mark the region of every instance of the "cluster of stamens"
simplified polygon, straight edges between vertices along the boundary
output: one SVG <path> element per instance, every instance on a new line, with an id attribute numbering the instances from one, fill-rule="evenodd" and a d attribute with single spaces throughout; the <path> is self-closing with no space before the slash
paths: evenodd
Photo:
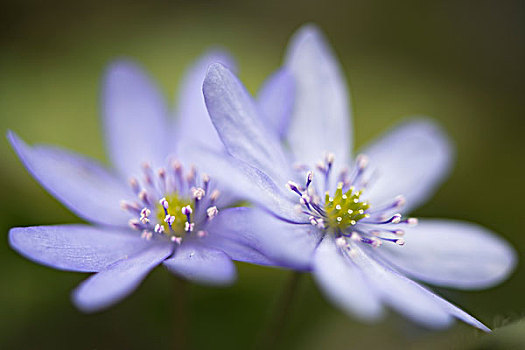
<path id="1" fill-rule="evenodd" d="M 195 231 L 198 237 L 203 237 L 207 234 L 205 230 L 206 223 L 214 218 L 219 213 L 215 203 L 219 195 L 219 190 L 212 190 L 208 196 L 210 178 L 205 174 L 198 180 L 195 168 L 191 167 L 188 172 L 184 174 L 182 165 L 176 160 L 171 163 L 170 172 L 163 168 L 154 173 L 149 164 L 143 164 L 143 177 L 141 182 L 135 178 L 131 178 L 129 184 L 137 197 L 137 201 L 121 201 L 121 207 L 139 217 L 129 220 L 129 227 L 142 232 L 142 237 L 149 240 L 156 234 L 168 237 L 172 241 L 180 244 L 185 236 Z"/>
<path id="2" fill-rule="evenodd" d="M 404 231 L 398 225 L 417 225 L 417 218 L 403 218 L 398 211 L 405 203 L 404 197 L 398 195 L 391 203 L 378 207 L 373 207 L 366 201 L 361 200 L 361 196 L 374 177 L 374 173 L 367 172 L 368 158 L 363 155 L 358 155 L 351 173 L 346 169 L 342 170 L 338 177 L 338 181 L 335 193 L 331 196 L 329 190 L 330 174 L 334 160 L 333 154 L 327 154 L 323 162 L 318 163 L 317 169 L 323 176 L 324 184 L 317 184 L 320 186 L 324 185 L 325 191 L 324 202 L 316 192 L 316 186 L 312 186 L 313 176 L 313 171 L 307 171 L 305 184 L 302 188 L 296 182 L 289 181 L 286 186 L 300 197 L 300 210 L 308 216 L 309 223 L 326 232 L 331 232 L 335 236 L 338 247 L 350 250 L 349 240 L 364 243 L 373 247 L 378 247 L 384 242 L 390 242 L 400 245 L 406 244 L 403 237 Z"/>

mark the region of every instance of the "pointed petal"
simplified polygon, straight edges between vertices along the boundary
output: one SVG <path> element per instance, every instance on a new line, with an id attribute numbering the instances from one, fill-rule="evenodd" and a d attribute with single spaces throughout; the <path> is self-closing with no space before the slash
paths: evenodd
<path id="1" fill-rule="evenodd" d="M 8 132 L 8 138 L 12 146 L 27 169 L 42 186 L 77 215 L 89 221 L 104 224 L 120 226 L 126 226 L 130 215 L 120 208 L 120 201 L 133 199 L 132 193 L 122 180 L 114 176 L 101 166 L 92 160 L 68 151 L 46 146 L 39 146 L 31 147 L 26 144 L 13 132 Z"/>
<path id="2" fill-rule="evenodd" d="M 299 270 L 308 270 L 311 266 L 312 255 L 319 238 L 311 225 L 300 225 L 287 223 L 262 210 L 253 208 L 233 208 L 221 211 L 217 217 L 212 221 L 208 228 L 209 235 L 205 239 L 206 244 L 215 244 L 217 248 L 223 250 L 234 259 L 259 264 L 287 267 Z"/>
<path id="3" fill-rule="evenodd" d="M 357 244 L 352 242 L 351 244 L 352 254 L 352 260 L 361 270 L 365 275 L 370 284 L 375 288 L 384 302 L 400 313 L 417 323 L 419 323 L 429 328 L 434 328 L 438 329 L 447 327 L 451 324 L 453 320 L 452 316 L 459 316 L 459 312 L 453 309 L 452 305 L 425 288 L 395 271 L 371 258 L 369 254 L 365 253 Z"/>
<path id="4" fill-rule="evenodd" d="M 265 123 L 282 139 L 286 136 L 291 119 L 294 105 L 295 91 L 295 83 L 292 74 L 286 68 L 282 68 L 267 79 L 258 94 L 257 100 L 257 104 L 262 115 L 265 119 Z"/>
<path id="5" fill-rule="evenodd" d="M 406 228 L 405 233 L 406 244 L 402 247 L 386 245 L 376 250 L 379 255 L 409 275 L 419 280 L 436 285 L 464 289 L 482 289 L 497 284 L 506 279 L 516 265 L 517 258 L 514 249 L 505 241 L 483 227 L 471 223 L 448 220 L 434 220 L 426 219 L 419 222 L 418 226 Z"/>
<path id="6" fill-rule="evenodd" d="M 351 121 L 351 113 L 349 107 L 348 92 L 344 77 L 337 61 L 328 44 L 319 30 L 314 26 L 308 25 L 301 28 L 292 38 L 288 48 L 285 65 L 292 73 L 296 82 L 296 99 L 294 112 L 290 127 L 288 140 L 297 160 L 306 164 L 311 167 L 325 156 L 325 152 L 331 152 L 335 154 L 335 170 L 349 162 L 352 146 Z"/>
<path id="7" fill-rule="evenodd" d="M 157 242 L 152 244 L 146 249 L 126 259 L 120 260 L 98 273 L 92 276 L 80 284 L 78 288 L 74 290 L 72 297 L 75 305 L 84 312 L 96 312 L 108 307 L 118 302 L 133 292 L 150 271 L 172 253 L 172 245 L 167 242 Z"/>
<path id="8" fill-rule="evenodd" d="M 88 272 L 98 272 L 111 264 L 134 254 L 150 245 L 148 241 L 140 239 L 139 235 L 128 230 L 122 230 L 94 227 L 86 225 L 60 225 L 58 226 L 44 226 L 12 228 L 9 232 L 9 242 L 12 248 L 30 260 L 58 269 L 71 271 Z"/>
<path id="9" fill-rule="evenodd" d="M 372 183 L 365 193 L 372 203 L 380 204 L 390 201 L 398 195 L 406 196 L 407 206 L 403 209 L 406 213 L 426 200 L 449 172 L 453 156 L 451 146 L 446 136 L 439 126 L 430 120 L 420 118 L 403 123 L 388 133 L 362 152 L 370 158 L 370 167 L 374 172 Z"/>
<path id="10" fill-rule="evenodd" d="M 323 292 L 334 304 L 342 308 L 344 311 L 365 321 L 372 321 L 382 317 L 382 309 L 380 300 L 375 290 L 369 285 L 357 266 L 350 261 L 347 256 L 342 253 L 336 245 L 333 237 L 327 235 L 320 244 L 315 253 L 313 264 L 313 276 Z"/>
<path id="11" fill-rule="evenodd" d="M 226 52 L 220 51 L 210 51 L 204 55 L 187 71 L 179 89 L 179 95 L 177 101 L 178 111 L 175 131 L 178 154 L 182 156 L 187 148 L 199 143 L 203 142 L 210 147 L 220 149 L 223 147 L 215 129 L 212 124 L 207 111 L 202 90 L 202 86 L 208 68 L 212 63 L 216 62 L 220 63 L 234 71 L 236 66 L 234 61 Z"/>
<path id="12" fill-rule="evenodd" d="M 175 249 L 173 256 L 164 261 L 164 265 L 172 272 L 191 281 L 204 284 L 213 285 L 228 285 L 234 282 L 236 278 L 236 270 L 232 261 L 225 253 L 221 251 L 202 244 L 195 239 L 188 239 L 183 242 L 181 246 Z"/>
<path id="13" fill-rule="evenodd" d="M 269 129 L 260 118 L 253 100 L 239 80 L 226 68 L 219 64 L 212 64 L 209 69 L 203 85 L 203 90 L 206 103 L 211 119 L 228 152 L 233 156 L 263 171 L 273 178 L 278 181 L 287 181 L 290 177 L 290 169 L 277 135 L 269 131 Z"/>
<path id="14" fill-rule="evenodd" d="M 166 120 L 167 110 L 162 94 L 154 83 L 141 68 L 129 61 L 117 61 L 109 67 L 104 80 L 103 93 L 103 120 L 109 156 L 116 168 L 127 178 L 140 172 L 142 162 L 148 162 L 154 167 L 164 166 L 165 158 L 169 149 L 168 144 L 168 125 Z"/>

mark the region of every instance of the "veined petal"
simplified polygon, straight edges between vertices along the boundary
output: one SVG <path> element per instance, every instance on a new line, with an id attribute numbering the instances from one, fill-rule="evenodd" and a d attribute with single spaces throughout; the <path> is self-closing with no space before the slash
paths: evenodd
<path id="1" fill-rule="evenodd" d="M 332 236 L 327 235 L 316 250 L 313 262 L 313 276 L 323 292 L 332 302 L 343 309 L 344 311 L 367 321 L 372 321 L 381 317 L 383 312 L 380 300 L 374 288 L 369 285 L 357 266 L 351 262 L 347 256 L 342 253 L 336 245 Z"/>
<path id="2" fill-rule="evenodd" d="M 374 172 L 371 186 L 364 192 L 368 199 L 377 205 L 391 200 L 398 195 L 405 196 L 407 204 L 403 210 L 407 212 L 426 200 L 434 191 L 444 178 L 448 174 L 453 156 L 451 146 L 446 136 L 439 126 L 430 120 L 421 118 L 409 121 L 402 124 L 378 139 L 374 144 L 366 148 L 361 152 L 370 158 L 370 167 Z"/>
<path id="3" fill-rule="evenodd" d="M 298 201 L 293 201 L 294 197 L 290 193 L 285 187 L 286 181 L 280 185 L 273 181 L 269 176 L 257 169 L 225 153 L 205 148 L 196 148 L 188 150 L 188 154 L 199 164 L 199 168 L 209 174 L 212 179 L 218 183 L 220 188 L 237 196 L 242 199 L 251 201 L 266 208 L 269 211 L 274 213 L 278 216 L 290 221 L 301 222 L 305 220 L 305 215 L 295 209 Z"/>
<path id="4" fill-rule="evenodd" d="M 177 153 L 178 155 L 183 156 L 187 148 L 203 142 L 210 147 L 220 149 L 223 147 L 217 133 L 210 120 L 203 96 L 202 86 L 208 67 L 213 63 L 218 62 L 229 68 L 230 70 L 235 71 L 235 62 L 226 52 L 220 51 L 210 51 L 204 55 L 193 65 L 188 69 L 180 86 L 177 102 L 177 120 L 174 131 Z"/>
<path id="5" fill-rule="evenodd" d="M 26 144 L 13 132 L 8 132 L 8 138 L 12 146 L 27 169 L 42 186 L 77 215 L 89 221 L 104 224 L 119 226 L 125 226 L 130 216 L 120 208 L 120 201 L 133 199 L 132 192 L 121 179 L 114 176 L 94 161 L 71 152 L 57 148 L 46 146 L 37 146 L 31 147 Z"/>
<path id="6" fill-rule="evenodd" d="M 242 227 L 239 235 L 239 229 L 237 223 L 237 217 L 243 213 L 231 213 L 241 211 L 245 208 L 230 208 L 221 211 L 218 216 L 211 221 L 206 227 L 207 236 L 201 239 L 202 244 L 219 249 L 225 253 L 234 260 L 246 262 L 261 265 L 268 265 L 272 266 L 278 264 L 267 257 L 259 246 L 257 240 L 248 239 L 243 233 Z"/>
<path id="7" fill-rule="evenodd" d="M 313 253 L 319 238 L 313 227 L 308 224 L 299 225 L 287 223 L 262 210 L 254 208 L 231 208 L 223 211 L 213 220 L 208 228 L 209 236 L 203 241 L 209 244 L 217 244 L 217 248 L 222 249 L 234 259 L 254 263 L 287 267 L 299 270 L 309 270 L 311 266 Z"/>
<path id="8" fill-rule="evenodd" d="M 168 113 L 163 96 L 157 87 L 141 68 L 131 62 L 125 61 L 117 61 L 109 67 L 104 80 L 103 93 L 103 117 L 106 141 L 110 159 L 115 166 L 125 178 L 141 173 L 141 164 L 146 161 L 154 167 L 164 166 L 165 158 L 169 149 L 168 142 L 168 124 L 166 118 Z"/>
<path id="9" fill-rule="evenodd" d="M 452 322 L 454 317 L 458 318 L 468 323 L 485 331 L 489 331 L 487 327 L 466 313 L 415 282 L 380 263 L 373 259 L 366 253 L 355 243 L 351 243 L 352 255 L 352 260 L 360 269 L 366 277 L 368 282 L 375 288 L 384 302 L 400 313 L 404 315 L 413 321 L 430 328 L 443 328 L 449 326 Z"/>
<path id="10" fill-rule="evenodd" d="M 148 248 L 126 259 L 120 260 L 98 273 L 92 276 L 80 284 L 78 288 L 74 290 L 72 297 L 75 304 L 78 308 L 85 312 L 96 312 L 108 307 L 118 302 L 127 296 L 136 289 L 141 282 L 150 271 L 172 253 L 173 245 L 167 242 L 156 242 L 151 244 Z"/>
<path id="11" fill-rule="evenodd" d="M 218 133 L 228 152 L 233 156 L 265 172 L 277 181 L 287 181 L 290 177 L 290 167 L 287 161 L 277 135 L 272 132 L 261 120 L 254 102 L 249 94 L 239 80 L 226 68 L 220 64 L 211 64 L 203 84 L 204 97 L 212 121 Z"/>
<path id="12" fill-rule="evenodd" d="M 349 106 L 348 91 L 343 74 L 335 57 L 320 31 L 314 25 L 307 25 L 298 30 L 291 40 L 286 57 L 285 65 L 292 73 L 296 82 L 296 91 L 295 106 L 290 127 L 288 140 L 297 160 L 312 167 L 329 151 L 336 155 L 334 166 L 335 171 L 349 162 L 352 147 L 351 114 Z"/>
<path id="13" fill-rule="evenodd" d="M 419 280 L 436 285 L 464 289 L 482 289 L 497 284 L 506 279 L 516 265 L 516 253 L 508 243 L 483 227 L 470 223 L 448 220 L 421 220 L 417 226 L 406 228 L 405 233 L 406 244 L 402 247 L 396 246 L 384 245 L 375 252 L 404 272 Z"/>
<path id="14" fill-rule="evenodd" d="M 127 258 L 148 247 L 152 243 L 140 238 L 138 234 L 125 230 L 94 227 L 86 225 L 61 225 L 57 226 L 44 226 L 12 228 L 9 232 L 9 242 L 12 248 L 29 259 L 34 261 L 57 269 L 84 272 L 98 272 L 115 262 Z"/>
<path id="15" fill-rule="evenodd" d="M 291 73 L 285 68 L 281 68 L 267 79 L 257 95 L 257 104 L 261 113 L 270 129 L 274 131 L 280 138 L 284 138 L 287 133 L 293 111 L 295 94 L 295 82 Z"/>
<path id="16" fill-rule="evenodd" d="M 176 248 L 173 256 L 164 261 L 164 265 L 172 272 L 191 281 L 204 284 L 213 285 L 228 285 L 234 282 L 236 275 L 236 270 L 234 265 L 230 258 L 223 252 L 200 243 L 195 239 L 189 239 L 184 241 L 180 247 Z"/>

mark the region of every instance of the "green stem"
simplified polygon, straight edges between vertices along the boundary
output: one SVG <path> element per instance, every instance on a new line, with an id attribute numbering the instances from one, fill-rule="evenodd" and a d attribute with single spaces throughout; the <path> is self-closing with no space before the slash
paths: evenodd
<path id="1" fill-rule="evenodd" d="M 187 333 L 189 321 L 187 311 L 187 305 L 188 301 L 187 292 L 188 287 L 186 281 L 175 276 L 174 289 L 174 298 L 169 301 L 174 304 L 173 319 L 173 350 L 184 350 L 188 349 L 188 333 Z"/>
<path id="2" fill-rule="evenodd" d="M 294 297 L 297 291 L 302 273 L 294 271 L 290 274 L 276 303 L 273 312 L 273 314 L 269 321 L 256 346 L 257 349 L 274 349 L 280 339 L 284 328 L 289 316 L 292 306 Z"/>

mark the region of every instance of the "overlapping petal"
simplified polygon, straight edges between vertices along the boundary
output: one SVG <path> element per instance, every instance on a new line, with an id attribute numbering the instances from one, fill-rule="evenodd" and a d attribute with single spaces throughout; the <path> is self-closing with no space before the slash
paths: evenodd
<path id="1" fill-rule="evenodd" d="M 326 236 L 315 251 L 315 255 L 313 261 L 313 276 L 323 292 L 332 302 L 347 312 L 360 318 L 367 321 L 375 320 L 382 316 L 382 310 L 381 301 L 376 290 L 369 285 L 364 276 L 357 266 L 350 261 L 348 257 L 342 254 L 337 247 L 332 236 Z"/>
<path id="2" fill-rule="evenodd" d="M 233 283 L 236 277 L 236 270 L 234 265 L 230 258 L 223 252 L 215 248 L 205 245 L 194 239 L 185 239 L 180 247 L 176 248 L 173 256 L 164 261 L 164 265 L 172 272 L 191 281 L 211 285 L 227 285 Z"/>
<path id="3" fill-rule="evenodd" d="M 336 171 L 341 167 L 349 163 L 352 146 L 351 115 L 348 96 L 348 92 L 343 74 L 336 59 L 320 31 L 314 25 L 308 25 L 301 28 L 293 37 L 288 47 L 285 64 L 295 78 L 296 84 L 295 106 L 289 131 L 288 141 L 297 160 L 313 168 L 318 161 L 323 158 L 326 152 L 333 152 L 336 156 L 334 167 Z"/>
<path id="4" fill-rule="evenodd" d="M 102 109 L 105 134 L 109 157 L 114 165 L 126 179 L 131 176 L 135 176 L 141 172 L 141 166 L 144 161 L 155 167 L 164 166 L 165 158 L 170 150 L 167 146 L 169 126 L 167 119 L 168 111 L 162 94 L 155 84 L 140 67 L 129 61 L 117 61 L 110 66 L 104 79 Z"/>
<path id="5" fill-rule="evenodd" d="M 126 258 L 148 247 L 150 242 L 139 238 L 139 233 L 123 230 L 89 226 L 85 225 L 59 225 L 57 226 L 41 226 L 12 228 L 9 233 L 9 242 L 12 248 L 31 260 L 57 269 L 84 272 L 98 272 L 115 262 Z"/>
<path id="6" fill-rule="evenodd" d="M 223 211 L 213 221 L 209 228 L 209 240 L 237 260 L 294 268 L 298 270 L 309 270 L 311 266 L 311 258 L 320 236 L 310 224 L 299 225 L 287 223 L 262 210 L 254 208 L 234 208 Z"/>
<path id="7" fill-rule="evenodd" d="M 165 259 L 172 253 L 173 246 L 167 242 L 152 242 L 146 249 L 134 255 L 118 261 L 82 282 L 72 295 L 73 301 L 78 308 L 86 312 L 92 312 L 99 311 L 112 305 L 118 302 L 135 290 L 148 273 Z"/>
<path id="8" fill-rule="evenodd" d="M 508 243 L 481 226 L 464 222 L 448 220 L 427 220 L 421 220 L 417 226 L 407 228 L 405 232 L 406 244 L 402 247 L 385 245 L 374 252 L 397 267 L 402 271 L 419 280 L 441 286 L 465 289 L 477 289 L 486 288 L 496 284 L 507 278 L 516 264 L 516 254 Z"/>
<path id="9" fill-rule="evenodd" d="M 387 304 L 397 311 L 410 319 L 427 327 L 432 328 L 443 328 L 449 326 L 455 317 L 459 318 L 468 323 L 485 331 L 490 331 L 487 327 L 472 317 L 425 288 L 395 271 L 373 259 L 367 254 L 355 243 L 351 243 L 352 255 L 352 260 L 359 268 L 366 277 L 367 281 L 377 290 L 383 302 Z"/>
<path id="10" fill-rule="evenodd" d="M 132 199 L 132 193 L 122 180 L 114 175 L 92 160 L 62 149 L 46 146 L 37 146 L 31 147 L 26 144 L 13 132 L 8 132 L 8 138 L 21 160 L 32 175 L 55 197 L 80 217 L 92 222 L 120 226 L 125 226 L 130 215 L 120 208 L 120 201 Z"/>
<path id="11" fill-rule="evenodd" d="M 295 98 L 295 82 L 291 73 L 285 68 L 281 68 L 267 79 L 257 95 L 257 104 L 261 114 L 265 119 L 265 123 L 281 138 L 285 138 L 288 130 L 293 110 Z"/>
<path id="12" fill-rule="evenodd" d="M 211 64 L 203 84 L 204 97 L 211 119 L 218 133 L 228 152 L 233 156 L 257 168 L 261 169 L 275 180 L 283 182 L 290 178 L 289 166 L 279 141 L 278 135 L 270 131 L 270 128 L 264 125 L 253 100 L 242 84 L 228 69 L 219 64 Z"/>
<path id="13" fill-rule="evenodd" d="M 416 119 L 406 122 L 388 132 L 369 147 L 365 147 L 361 153 L 366 154 L 370 159 L 370 167 L 374 172 L 371 183 L 364 195 L 376 206 L 390 201 L 398 195 L 404 195 L 408 203 L 402 211 L 406 213 L 426 200 L 443 180 L 449 172 L 453 157 L 453 150 L 446 136 L 439 126 L 428 119 Z"/>
<path id="14" fill-rule="evenodd" d="M 176 147 L 178 155 L 183 156 L 188 147 L 203 143 L 212 148 L 221 149 L 223 146 L 210 120 L 206 107 L 202 90 L 202 85 L 208 68 L 211 64 L 216 62 L 222 64 L 232 71 L 236 71 L 234 59 L 225 52 L 217 50 L 208 52 L 204 55 L 193 65 L 187 71 L 180 86 L 177 101 L 177 118 L 173 135 L 173 140 L 172 144 Z"/>

